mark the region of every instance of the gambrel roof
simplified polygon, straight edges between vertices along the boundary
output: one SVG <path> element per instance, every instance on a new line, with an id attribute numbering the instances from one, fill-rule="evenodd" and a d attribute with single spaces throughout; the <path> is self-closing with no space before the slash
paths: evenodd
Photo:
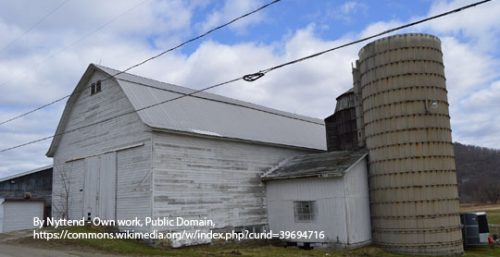
<path id="1" fill-rule="evenodd" d="M 322 150 L 326 149 L 325 129 L 323 120 L 289 113 L 234 99 L 210 93 L 203 92 L 188 96 L 150 108 L 140 110 L 141 108 L 186 94 L 192 93 L 194 90 L 126 73 L 122 73 L 113 78 L 121 88 L 138 114 L 141 120 L 148 126 L 157 130 L 195 134 L 214 137 L 245 140 L 257 142 L 304 148 Z M 117 74 L 118 70 L 91 64 L 81 79 L 75 91 L 80 87 L 87 86 L 89 78 L 98 70 L 111 76 Z M 68 101 L 55 135 L 63 131 L 71 109 L 77 98 L 78 94 L 73 94 Z M 53 141 L 46 156 L 52 157 L 60 141 L 60 136 L 56 136 Z"/>

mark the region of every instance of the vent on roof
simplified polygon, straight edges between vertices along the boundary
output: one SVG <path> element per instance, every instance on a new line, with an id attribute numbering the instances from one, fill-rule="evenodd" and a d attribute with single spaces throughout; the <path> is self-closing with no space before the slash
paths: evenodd
<path id="1" fill-rule="evenodd" d="M 101 81 L 99 80 L 96 82 L 91 84 L 91 95 L 93 95 L 97 93 L 101 92 Z"/>

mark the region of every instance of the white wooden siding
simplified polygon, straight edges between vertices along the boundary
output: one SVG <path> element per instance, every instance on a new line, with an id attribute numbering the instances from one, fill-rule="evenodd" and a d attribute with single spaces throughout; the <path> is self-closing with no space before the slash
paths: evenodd
<path id="1" fill-rule="evenodd" d="M 68 218 L 73 219 L 79 219 L 84 217 L 83 208 L 83 197 L 85 166 L 85 160 L 81 159 L 76 161 L 68 162 L 64 167 L 66 170 L 64 174 L 67 176 L 68 196 Z M 60 188 L 57 189 L 60 190 Z"/>
<path id="2" fill-rule="evenodd" d="M 295 240 L 299 242 L 326 242 L 343 245 L 365 244 L 371 240 L 371 234 L 368 189 L 366 163 L 365 159 L 354 166 L 343 178 L 310 178 L 279 180 L 275 180 L 266 182 L 267 209 L 270 229 L 275 233 L 279 231 L 303 231 L 307 230 L 324 231 L 326 236 L 324 240 L 313 239 L 309 240 Z M 316 201 L 316 216 L 314 220 L 309 222 L 299 222 L 295 220 L 294 211 L 294 201 Z"/>
<path id="3" fill-rule="evenodd" d="M 321 231 L 325 231 L 326 236 L 325 240 L 299 240 L 306 242 L 320 242 L 325 241 L 347 243 L 346 213 L 344 191 L 344 184 L 342 178 L 332 178 L 328 179 L 316 178 L 310 178 L 308 179 L 301 179 L 279 180 L 266 182 L 267 209 L 270 229 L 275 233 L 279 231 L 304 231 L 308 230 Z M 315 219 L 310 222 L 296 222 L 294 214 L 294 201 L 316 201 L 316 212 Z"/>
<path id="4" fill-rule="evenodd" d="M 83 209 L 84 215 L 87 219 L 87 217 L 95 217 L 98 212 L 98 206 L 99 186 L 100 164 L 100 160 L 99 156 L 93 156 L 86 159 L 85 181 L 83 190 L 84 194 Z"/>
<path id="5" fill-rule="evenodd" d="M 284 159 L 305 152 L 297 150 L 205 138 L 161 133 L 155 133 L 153 137 L 154 147 L 154 181 L 153 200 L 154 204 L 153 213 L 154 217 L 162 217 L 205 218 L 212 219 L 218 228 L 267 224 L 264 202 L 264 189 L 259 176 L 263 172 Z"/>
<path id="6" fill-rule="evenodd" d="M 123 220 L 127 219 L 132 220 L 136 217 L 143 219 L 151 216 L 151 199 L 152 195 L 151 190 L 151 168 L 150 145 L 131 148 L 116 152 L 117 166 L 117 194 L 116 205 L 117 210 L 116 214 L 117 218 Z M 149 228 L 122 227 L 122 229 L 141 231 L 148 231 Z"/>
<path id="7" fill-rule="evenodd" d="M 115 151 L 110 153 L 104 154 L 101 158 L 101 166 L 99 180 L 99 217 L 103 219 L 116 219 L 116 186 L 117 182 L 116 161 L 116 155 Z"/>
<path id="8" fill-rule="evenodd" d="M 92 214 L 97 213 L 101 215 L 123 217 L 137 216 L 142 217 L 151 215 L 151 130 L 143 124 L 138 115 L 134 113 L 63 135 L 54 156 L 53 193 L 53 216 L 60 217 L 68 210 L 68 218 L 79 218 L 87 216 L 87 208 L 94 202 Z M 102 92 L 91 96 L 88 88 L 84 90 L 76 101 L 69 115 L 65 130 L 69 130 L 106 119 L 134 109 L 119 86 L 112 80 L 102 81 Z M 87 185 L 90 190 L 85 190 L 86 171 L 106 169 L 106 173 L 93 174 L 97 176 L 104 176 L 102 183 L 112 183 L 112 176 L 116 177 L 116 203 L 112 204 L 114 189 L 94 195 L 93 194 L 106 187 L 100 184 L 99 179 L 89 178 Z M 69 208 L 65 208 L 64 176 L 70 178 L 69 197 Z M 88 84 L 107 77 L 105 74 L 97 71 L 89 80 Z M 104 201 L 90 201 L 92 197 L 96 199 L 106 197 Z M 89 198 L 84 202 L 84 194 Z M 115 166 L 116 175 L 112 171 Z M 101 208 L 106 205 L 106 209 Z M 113 214 L 115 208 L 117 212 Z"/>
<path id="9" fill-rule="evenodd" d="M 344 177 L 346 186 L 345 187 L 347 218 L 347 224 L 349 240 L 349 244 L 364 244 L 371 241 L 371 225 L 369 195 L 368 174 L 366 157 L 355 166 Z"/>

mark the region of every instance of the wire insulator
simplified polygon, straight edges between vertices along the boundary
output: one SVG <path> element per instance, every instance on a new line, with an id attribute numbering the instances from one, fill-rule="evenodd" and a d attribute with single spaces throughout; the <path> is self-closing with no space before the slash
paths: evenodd
<path id="1" fill-rule="evenodd" d="M 243 80 L 244 80 L 248 82 L 252 82 L 256 80 L 257 80 L 265 75 L 265 74 L 261 72 L 257 72 L 257 73 L 250 74 L 243 76 Z"/>

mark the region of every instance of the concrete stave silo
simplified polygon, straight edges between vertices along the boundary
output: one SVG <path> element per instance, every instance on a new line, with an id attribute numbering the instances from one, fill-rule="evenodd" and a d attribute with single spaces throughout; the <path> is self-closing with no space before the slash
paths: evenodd
<path id="1" fill-rule="evenodd" d="M 453 148 L 451 140 L 450 122 L 440 40 L 436 37 L 424 34 L 404 34 L 381 39 L 368 44 L 360 51 L 354 80 L 355 92 L 360 92 L 364 138 L 370 159 L 370 190 L 373 238 L 376 243 L 393 251 L 420 254 L 454 255 L 463 253 L 459 215 L 459 207 Z"/>

